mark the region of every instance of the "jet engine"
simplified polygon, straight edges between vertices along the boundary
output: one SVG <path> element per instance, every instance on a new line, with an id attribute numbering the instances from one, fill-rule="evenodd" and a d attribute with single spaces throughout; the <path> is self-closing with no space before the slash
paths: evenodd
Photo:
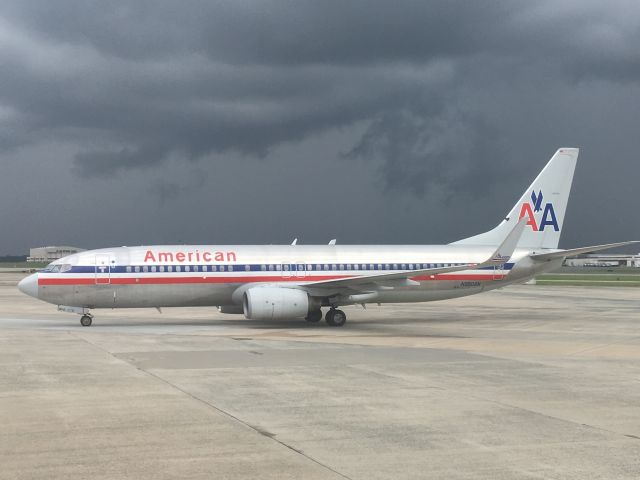
<path id="1" fill-rule="evenodd" d="M 307 316 L 311 310 L 319 309 L 319 302 L 309 298 L 307 292 L 297 289 L 277 287 L 255 287 L 249 289 L 244 293 L 243 302 L 244 315 L 247 319 L 260 320 L 269 320 L 291 318 L 298 318 Z"/>

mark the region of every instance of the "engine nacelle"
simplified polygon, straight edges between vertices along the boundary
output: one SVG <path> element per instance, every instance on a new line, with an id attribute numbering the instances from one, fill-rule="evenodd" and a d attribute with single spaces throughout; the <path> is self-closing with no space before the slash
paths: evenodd
<path id="1" fill-rule="evenodd" d="M 243 301 L 244 314 L 247 319 L 260 320 L 268 320 L 292 318 L 298 318 L 307 316 L 313 303 L 305 291 L 296 289 L 276 287 L 256 287 L 248 289 L 244 294 Z"/>

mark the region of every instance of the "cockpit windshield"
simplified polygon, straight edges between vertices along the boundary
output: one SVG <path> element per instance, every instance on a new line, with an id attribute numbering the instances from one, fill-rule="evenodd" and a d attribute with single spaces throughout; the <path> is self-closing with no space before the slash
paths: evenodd
<path id="1" fill-rule="evenodd" d="M 49 264 L 46 268 L 42 270 L 42 272 L 47 273 L 63 273 L 69 271 L 73 267 L 69 264 Z"/>

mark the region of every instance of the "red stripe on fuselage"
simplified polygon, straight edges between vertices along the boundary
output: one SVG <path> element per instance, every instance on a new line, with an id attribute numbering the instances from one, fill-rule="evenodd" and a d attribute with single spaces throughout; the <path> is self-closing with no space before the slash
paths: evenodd
<path id="1" fill-rule="evenodd" d="M 156 277 L 152 276 L 142 277 L 116 277 L 106 278 L 98 277 L 97 282 L 95 277 L 55 278 L 38 278 L 38 284 L 43 286 L 52 285 L 93 285 L 97 284 L 104 285 L 131 285 L 170 284 L 224 284 L 247 283 L 278 282 L 297 282 L 301 283 L 332 280 L 355 277 L 350 275 L 342 275 L 338 276 L 317 276 L 295 277 L 269 276 L 227 276 L 223 277 L 211 276 L 204 277 L 200 276 L 194 277 Z M 414 281 L 423 281 L 444 280 L 448 281 L 481 280 L 495 280 L 503 278 L 507 275 L 499 274 L 438 274 L 434 275 L 410 277 Z M 370 279 L 375 282 L 375 275 Z"/>
<path id="2" fill-rule="evenodd" d="M 179 277 L 157 277 L 153 276 L 141 277 L 99 277 L 97 283 L 95 277 L 55 278 L 38 278 L 38 285 L 77 285 L 110 284 L 126 285 L 131 284 L 163 284 L 206 283 L 243 283 L 266 282 L 307 282 L 338 279 L 351 277 L 352 276 L 317 276 L 295 277 L 269 276 L 231 276 L 219 277 L 215 276 Z"/>

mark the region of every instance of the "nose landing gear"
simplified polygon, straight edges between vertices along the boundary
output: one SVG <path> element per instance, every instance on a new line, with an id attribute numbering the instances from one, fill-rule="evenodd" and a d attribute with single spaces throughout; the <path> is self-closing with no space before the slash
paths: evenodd
<path id="1" fill-rule="evenodd" d="M 58 310 L 69 313 L 80 314 L 81 316 L 80 320 L 80 324 L 84 327 L 91 326 L 93 317 L 89 311 L 89 307 L 78 307 L 74 306 L 58 305 Z"/>

